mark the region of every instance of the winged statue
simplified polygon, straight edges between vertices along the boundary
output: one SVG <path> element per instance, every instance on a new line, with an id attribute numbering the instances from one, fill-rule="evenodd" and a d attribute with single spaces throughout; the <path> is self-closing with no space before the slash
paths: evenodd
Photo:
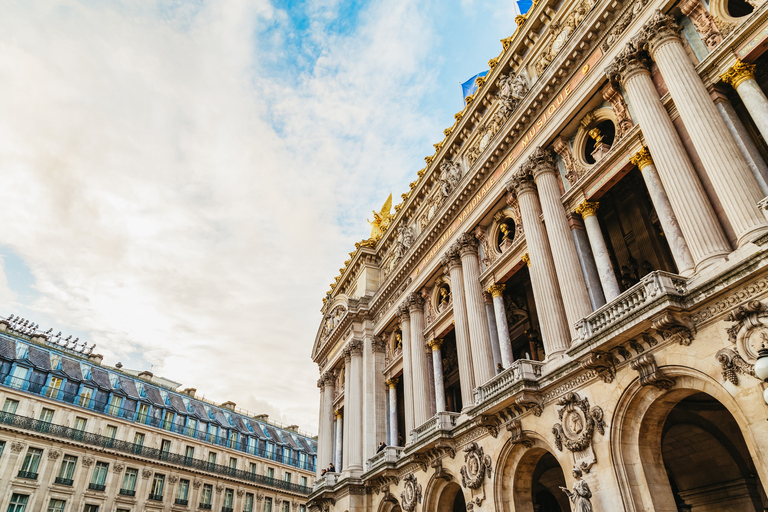
<path id="1" fill-rule="evenodd" d="M 370 238 L 376 240 L 380 239 L 389 226 L 392 219 L 391 209 L 392 197 L 391 193 L 385 202 L 379 213 L 373 210 L 374 221 L 367 220 L 371 227 L 371 233 Z"/>

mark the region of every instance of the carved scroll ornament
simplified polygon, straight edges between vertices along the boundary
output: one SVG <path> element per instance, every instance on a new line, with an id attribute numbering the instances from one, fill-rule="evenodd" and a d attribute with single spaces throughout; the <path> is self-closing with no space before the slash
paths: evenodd
<path id="1" fill-rule="evenodd" d="M 477 489 L 481 486 L 486 475 L 490 478 L 491 472 L 491 466 L 492 462 L 490 456 L 484 454 L 483 448 L 472 441 L 464 450 L 465 454 L 464 458 L 465 462 L 461 469 L 462 483 L 463 487 L 470 489 Z"/>

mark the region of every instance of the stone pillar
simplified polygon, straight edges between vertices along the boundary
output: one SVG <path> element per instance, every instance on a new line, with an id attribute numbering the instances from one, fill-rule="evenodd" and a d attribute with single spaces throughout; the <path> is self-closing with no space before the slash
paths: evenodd
<path id="1" fill-rule="evenodd" d="M 432 358 L 433 362 L 435 395 L 436 399 L 436 412 L 438 413 L 446 411 L 446 405 L 443 372 L 441 354 L 442 339 L 434 339 L 429 342 L 429 346 L 432 350 Z"/>
<path id="2" fill-rule="evenodd" d="M 723 260 L 731 249 L 710 202 L 673 124 L 660 100 L 650 75 L 649 62 L 644 52 L 629 44 L 606 70 L 606 74 L 614 81 L 620 80 L 628 94 L 636 116 L 643 131 L 643 135 L 654 158 L 659 175 L 694 261 L 697 270 Z"/>
<path id="3" fill-rule="evenodd" d="M 429 397 L 426 353 L 423 333 L 424 327 L 424 314 L 423 310 L 424 300 L 419 293 L 412 293 L 407 300 L 409 308 L 411 337 L 410 335 L 413 381 L 413 396 L 414 428 L 420 426 L 429 419 Z"/>
<path id="4" fill-rule="evenodd" d="M 576 208 L 575 212 L 582 216 L 600 279 L 602 288 L 607 302 L 614 300 L 621 292 L 610 257 L 596 213 L 598 206 L 598 202 L 592 202 L 584 201 Z"/>
<path id="5" fill-rule="evenodd" d="M 366 335 L 364 339 L 363 372 L 364 386 L 363 412 L 364 410 L 363 428 L 364 441 L 363 448 L 363 460 L 366 461 L 375 454 L 379 443 L 387 439 L 386 423 L 387 419 L 386 405 L 387 401 L 387 391 L 384 383 L 385 351 L 386 341 L 378 336 Z M 366 328 L 372 330 L 372 321 L 365 319 Z"/>
<path id="6" fill-rule="evenodd" d="M 672 17 L 657 10 L 649 21 L 645 24 L 641 35 L 651 56 L 657 64 L 707 174 L 737 237 L 737 243 L 740 247 L 768 229 L 768 224 L 755 205 L 761 200 L 758 185 L 693 65 L 689 59 L 679 35 L 680 28 Z"/>
<path id="7" fill-rule="evenodd" d="M 472 358 L 475 380 L 475 385 L 479 386 L 489 381 L 496 373 L 494 369 L 487 321 L 485 317 L 485 310 L 479 278 L 480 272 L 478 257 L 478 241 L 472 234 L 464 233 L 458 239 L 461 258 L 470 335 Z"/>
<path id="8" fill-rule="evenodd" d="M 398 446 L 399 440 L 397 409 L 397 396 L 396 387 L 398 380 L 397 378 L 392 378 L 387 380 L 389 400 L 389 423 L 390 427 L 388 444 L 391 446 Z"/>
<path id="9" fill-rule="evenodd" d="M 473 402 L 473 391 L 475 386 L 472 356 L 470 347 L 469 330 L 463 280 L 462 262 L 459 256 L 457 247 L 453 245 L 446 252 L 442 259 L 442 263 L 448 271 L 450 278 L 451 299 L 452 301 L 457 350 L 461 394 L 464 407 L 470 406 Z"/>
<path id="10" fill-rule="evenodd" d="M 764 140 L 768 141 L 768 99 L 756 81 L 754 73 L 755 69 L 755 65 L 745 63 L 738 59 L 735 64 L 728 69 L 727 73 L 722 74 L 720 78 L 725 82 L 733 87 L 739 95 L 758 129 Z"/>
<path id="11" fill-rule="evenodd" d="M 349 394 L 345 396 L 345 415 L 350 418 L 348 434 L 349 438 L 349 447 L 348 468 L 350 472 L 363 472 L 363 399 L 362 392 L 363 388 L 362 361 L 363 344 L 361 340 L 352 340 L 349 345 L 351 356 L 351 370 L 348 376 L 349 382 Z"/>
<path id="12" fill-rule="evenodd" d="M 550 151 L 538 147 L 522 166 L 532 174 L 537 187 L 546 230 L 554 262 L 570 333 L 572 339 L 577 339 L 576 323 L 592 312 L 591 305 L 572 236 L 570 232 L 557 181 L 555 158 Z"/>
<path id="13" fill-rule="evenodd" d="M 637 166 L 640 170 L 657 214 L 680 275 L 689 276 L 693 274 L 694 268 L 694 261 L 665 190 L 650 154 L 647 148 L 644 147 L 631 158 L 631 163 Z"/>
<path id="14" fill-rule="evenodd" d="M 322 426 L 323 434 L 323 438 L 319 445 L 323 447 L 321 454 L 318 454 L 318 460 L 321 456 L 323 461 L 319 460 L 317 463 L 318 469 L 327 468 L 333 459 L 333 434 L 334 412 L 333 404 L 335 396 L 335 383 L 336 377 L 335 372 L 326 372 L 322 378 L 324 387 L 323 390 L 323 422 Z"/>
<path id="15" fill-rule="evenodd" d="M 322 464 L 320 461 L 325 449 L 327 448 L 326 444 L 325 419 L 324 380 L 322 374 L 316 385 L 320 391 L 320 397 L 318 425 L 318 444 L 316 456 L 317 456 L 316 471 L 316 479 L 321 477 L 321 468 Z"/>
<path id="16" fill-rule="evenodd" d="M 345 362 L 344 369 L 344 399 L 345 409 L 342 422 L 343 426 L 342 443 L 342 465 L 345 470 L 349 468 L 350 462 L 350 428 L 351 416 L 350 412 L 351 408 L 351 393 L 350 388 L 352 383 L 351 374 L 352 359 L 351 350 L 348 345 L 343 352 Z M 341 472 L 338 466 L 336 471 Z"/>
<path id="17" fill-rule="evenodd" d="M 590 298 L 592 309 L 596 310 L 603 306 L 606 302 L 594 257 L 592 253 L 583 220 L 579 215 L 573 212 L 569 212 L 566 216 L 569 224 L 584 278 L 588 293 Z"/>
<path id="18" fill-rule="evenodd" d="M 402 339 L 403 386 L 404 390 L 405 433 L 403 433 L 407 444 L 409 441 L 409 433 L 414 427 L 413 390 L 412 351 L 411 339 L 410 318 L 407 302 L 397 308 L 401 323 Z"/>
<path id="19" fill-rule="evenodd" d="M 514 361 L 505 308 L 503 296 L 505 288 L 505 284 L 494 284 L 489 287 L 487 291 L 492 297 L 493 305 L 495 312 L 496 327 L 499 334 L 499 343 L 502 367 L 505 369 L 510 367 Z"/>
<path id="20" fill-rule="evenodd" d="M 516 192 L 520 206 L 522 219 L 528 248 L 527 261 L 531 278 L 531 283 L 541 328 L 542 339 L 548 359 L 561 355 L 569 348 L 571 339 L 557 277 L 545 227 L 540 218 L 542 214 L 536 192 L 536 187 L 530 173 L 520 169 L 507 185 L 507 190 Z"/>
<path id="21" fill-rule="evenodd" d="M 499 347 L 500 340 L 494 308 L 492 294 L 486 291 L 482 293 L 489 331 L 494 371 L 494 373 L 498 373 L 503 369 L 500 346 Z"/>
<path id="22" fill-rule="evenodd" d="M 335 425 L 335 435 L 336 433 L 334 460 L 334 465 L 337 472 L 341 472 L 342 468 L 342 445 L 343 415 L 341 410 L 335 410 L 335 417 L 336 418 Z"/>

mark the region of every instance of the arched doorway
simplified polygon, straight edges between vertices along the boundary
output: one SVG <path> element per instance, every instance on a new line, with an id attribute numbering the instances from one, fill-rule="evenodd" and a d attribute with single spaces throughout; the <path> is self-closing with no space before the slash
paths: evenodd
<path id="1" fill-rule="evenodd" d="M 521 457 L 516 469 L 513 482 L 514 512 L 569 512 L 570 508 L 567 496 L 559 488 L 567 486 L 564 473 L 561 466 L 553 454 L 545 449 L 534 446 Z"/>
<path id="2" fill-rule="evenodd" d="M 462 489 L 460 485 L 454 482 L 450 482 L 443 486 L 440 492 L 437 502 L 436 512 L 465 512 L 467 511 L 465 498 Z"/>

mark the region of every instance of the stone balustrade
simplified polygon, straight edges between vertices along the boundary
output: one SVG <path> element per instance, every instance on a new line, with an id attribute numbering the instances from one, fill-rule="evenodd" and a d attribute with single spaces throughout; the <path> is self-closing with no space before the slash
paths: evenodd
<path id="1" fill-rule="evenodd" d="M 511 366 L 483 385 L 475 389 L 475 404 L 479 404 L 493 397 L 507 389 L 517 382 L 524 380 L 536 380 L 541 376 L 544 363 L 542 362 L 523 359 L 519 359 L 513 362 Z"/>
<path id="2" fill-rule="evenodd" d="M 389 463 L 395 463 L 403 454 L 403 448 L 396 446 L 388 446 L 367 460 L 367 471 L 370 471 L 382 464 Z"/>
<path id="3" fill-rule="evenodd" d="M 411 443 L 414 444 L 430 436 L 432 433 L 442 431 L 451 431 L 456 425 L 456 420 L 460 415 L 459 413 L 445 412 L 440 412 L 431 418 L 411 431 Z"/>

